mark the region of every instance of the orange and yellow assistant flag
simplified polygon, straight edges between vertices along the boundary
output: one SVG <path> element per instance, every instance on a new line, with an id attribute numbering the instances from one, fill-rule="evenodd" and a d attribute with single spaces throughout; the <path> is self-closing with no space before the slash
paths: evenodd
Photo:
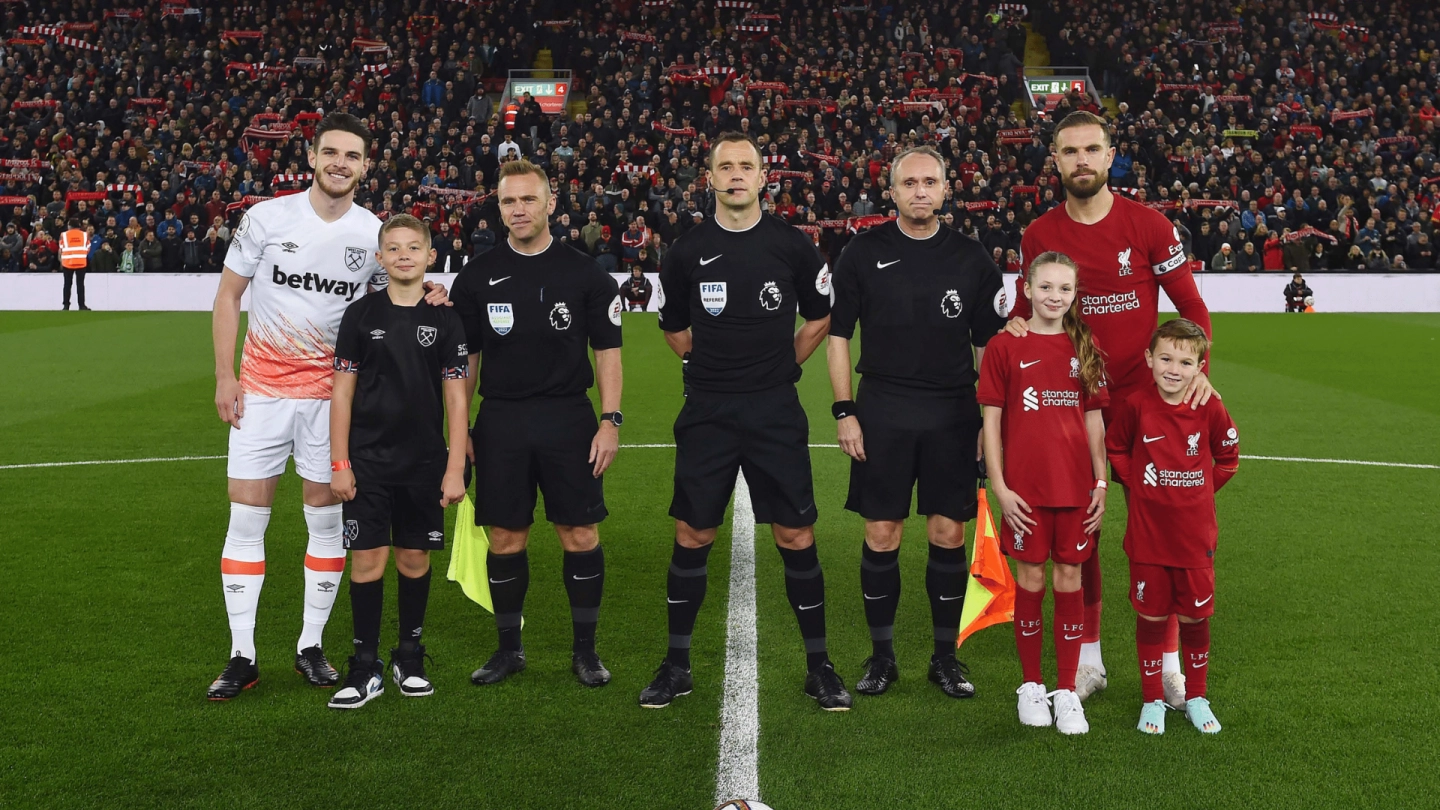
<path id="1" fill-rule="evenodd" d="M 973 543 L 974 553 L 970 569 L 959 635 L 956 643 L 957 649 L 972 633 L 992 625 L 1014 620 L 1015 583 L 1008 564 L 1001 550 L 985 488 L 980 488 L 978 495 L 978 511 L 975 536 Z"/>

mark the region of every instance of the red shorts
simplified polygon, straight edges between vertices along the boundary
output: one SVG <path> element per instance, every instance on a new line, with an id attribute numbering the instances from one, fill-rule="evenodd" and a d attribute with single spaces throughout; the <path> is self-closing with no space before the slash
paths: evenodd
<path id="1" fill-rule="evenodd" d="M 1086 518 L 1086 507 L 1057 508 L 1047 507 L 1033 507 L 1029 516 L 1036 521 L 1029 534 L 1017 534 L 1006 524 L 1001 526 L 1002 546 L 1005 554 L 1019 561 L 1034 564 L 1042 564 L 1050 559 L 1062 564 L 1078 565 L 1086 561 L 1094 550 L 1096 536 L 1084 532 L 1083 526 Z"/>
<path id="2" fill-rule="evenodd" d="M 1132 561 L 1130 565 L 1130 599 L 1135 610 L 1140 614 L 1157 617 L 1176 614 L 1196 619 L 1209 618 L 1214 612 L 1214 567 L 1198 568 L 1178 568 L 1136 563 Z"/>

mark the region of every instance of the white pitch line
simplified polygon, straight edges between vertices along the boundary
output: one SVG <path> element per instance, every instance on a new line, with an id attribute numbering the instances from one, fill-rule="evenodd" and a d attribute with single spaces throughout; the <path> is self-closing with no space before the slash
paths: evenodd
<path id="1" fill-rule="evenodd" d="M 158 457 L 153 458 L 75 461 L 0 465 L 0 470 L 83 466 L 125 464 L 225 459 L 226 455 Z"/>
<path id="2" fill-rule="evenodd" d="M 1241 454 L 1240 459 L 1309 463 L 1319 463 L 1353 465 L 1399 468 L 1426 469 L 1440 469 L 1440 465 L 1359 460 L 1263 456 Z"/>
<path id="3" fill-rule="evenodd" d="M 758 747 L 759 734 L 756 605 L 754 566 L 755 521 L 749 490 L 741 473 L 737 478 L 734 497 L 725 674 L 721 714 L 721 726 L 716 784 L 716 804 L 734 799 L 759 800 Z"/>

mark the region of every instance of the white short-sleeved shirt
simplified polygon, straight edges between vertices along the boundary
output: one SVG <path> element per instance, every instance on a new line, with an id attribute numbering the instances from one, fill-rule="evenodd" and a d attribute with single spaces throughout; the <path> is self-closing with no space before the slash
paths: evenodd
<path id="1" fill-rule="evenodd" d="M 329 399 L 331 395 L 335 338 L 346 307 L 367 292 L 367 284 L 384 287 L 389 281 L 376 259 L 380 220 L 367 209 L 355 204 L 337 221 L 327 223 L 316 214 L 304 192 L 257 203 L 246 213 L 236 229 L 225 260 L 225 268 L 252 280 L 248 328 L 243 348 L 240 379 L 243 392 L 259 396 L 293 399 Z"/>

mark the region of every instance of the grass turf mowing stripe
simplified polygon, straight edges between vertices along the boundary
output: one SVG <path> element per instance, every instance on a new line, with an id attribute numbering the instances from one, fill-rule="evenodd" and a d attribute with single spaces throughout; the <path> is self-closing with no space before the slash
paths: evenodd
<path id="1" fill-rule="evenodd" d="M 728 607 L 725 675 L 721 713 L 721 726 L 716 784 L 716 804 L 736 799 L 759 800 L 758 747 L 759 731 L 757 637 L 754 549 L 755 519 L 748 488 L 742 473 L 737 476 L 732 523 L 732 549 Z"/>
<path id="2" fill-rule="evenodd" d="M 90 460 L 0 465 L 0 470 L 146 463 L 225 459 L 226 455 L 205 455 L 128 459 Z M 1440 465 L 1362 460 L 1253 455 L 1241 454 L 1240 458 L 1246 460 L 1352 465 L 1398 468 L 1423 469 L 1440 469 Z M 674 449 L 674 444 L 654 443 L 640 444 L 621 444 L 620 449 Z M 837 444 L 810 444 L 810 448 L 837 449 Z"/>

